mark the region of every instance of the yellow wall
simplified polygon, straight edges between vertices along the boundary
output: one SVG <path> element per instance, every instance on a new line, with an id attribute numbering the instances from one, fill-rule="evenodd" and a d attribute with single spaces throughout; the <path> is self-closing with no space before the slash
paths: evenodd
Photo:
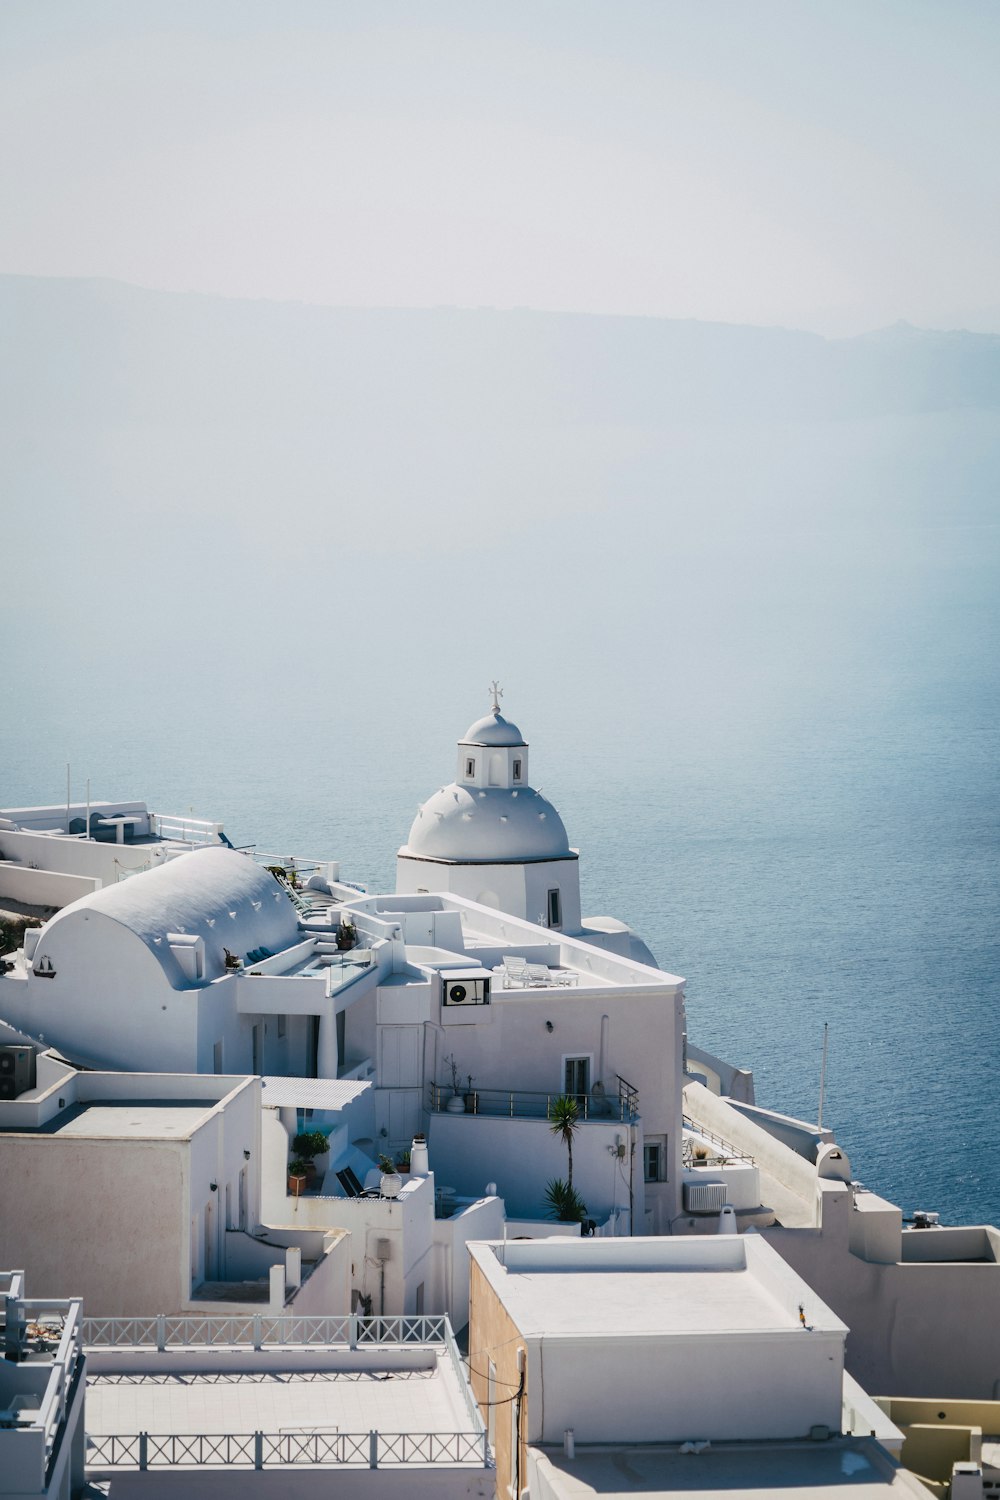
<path id="1" fill-rule="evenodd" d="M 469 1358 L 473 1390 L 480 1405 L 484 1422 L 489 1423 L 489 1411 L 487 1403 L 488 1359 L 492 1358 L 496 1368 L 496 1397 L 494 1438 L 497 1473 L 496 1493 L 499 1500 L 516 1494 L 510 1461 L 512 1424 L 515 1420 L 518 1404 L 513 1398 L 519 1386 L 518 1352 L 526 1347 L 517 1328 L 474 1260 L 471 1265 L 470 1286 Z M 527 1484 L 527 1465 L 526 1456 L 530 1392 L 525 1361 L 525 1387 L 521 1402 L 520 1459 L 520 1488 Z"/>

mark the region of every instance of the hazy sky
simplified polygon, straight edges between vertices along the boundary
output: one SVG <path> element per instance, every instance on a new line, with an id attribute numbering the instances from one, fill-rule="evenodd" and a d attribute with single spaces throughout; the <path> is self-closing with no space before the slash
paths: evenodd
<path id="1" fill-rule="evenodd" d="M 778 323 L 841 335 L 897 321 L 999 330 L 1000 6 L 992 0 L 601 0 L 279 0 L 0 0 L 0 270 L 42 275 L 115 277 L 151 287 L 351 305 L 511 306 Z"/>

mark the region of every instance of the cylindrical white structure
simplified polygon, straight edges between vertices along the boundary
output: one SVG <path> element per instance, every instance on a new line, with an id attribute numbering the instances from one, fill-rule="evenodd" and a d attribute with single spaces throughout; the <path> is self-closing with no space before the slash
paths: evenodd
<path id="1" fill-rule="evenodd" d="M 427 1142 L 424 1137 L 414 1137 L 411 1144 L 410 1159 L 410 1173 L 415 1176 L 424 1177 L 429 1176 L 429 1159 Z"/>

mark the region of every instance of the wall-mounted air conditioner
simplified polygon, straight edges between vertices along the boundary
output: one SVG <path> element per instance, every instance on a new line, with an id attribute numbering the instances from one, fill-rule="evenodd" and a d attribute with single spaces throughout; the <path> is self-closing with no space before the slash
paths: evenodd
<path id="1" fill-rule="evenodd" d="M 481 1006 L 490 1004 L 490 975 L 482 969 L 466 970 L 449 970 L 442 975 L 443 995 L 444 1006 Z"/>
<path id="2" fill-rule="evenodd" d="M 718 1213 L 726 1205 L 728 1193 L 726 1184 L 722 1182 L 686 1182 L 684 1186 L 683 1193 L 685 1210 L 690 1213 Z"/>

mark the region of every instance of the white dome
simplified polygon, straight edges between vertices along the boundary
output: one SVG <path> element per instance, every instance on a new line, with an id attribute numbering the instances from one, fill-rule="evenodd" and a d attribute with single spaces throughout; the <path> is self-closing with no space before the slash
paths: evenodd
<path id="1" fill-rule="evenodd" d="M 494 747 L 499 746 L 522 746 L 526 743 L 518 727 L 507 720 L 498 712 L 489 714 L 471 725 L 460 743 L 464 745 L 471 744 Z"/>
<path id="2" fill-rule="evenodd" d="M 421 807 L 409 833 L 407 845 L 399 852 L 403 856 L 461 862 L 502 863 L 573 857 L 563 820 L 550 802 L 529 787 L 476 789 L 452 784 L 438 791 Z M 501 720 L 505 730 L 518 731 Z"/>

